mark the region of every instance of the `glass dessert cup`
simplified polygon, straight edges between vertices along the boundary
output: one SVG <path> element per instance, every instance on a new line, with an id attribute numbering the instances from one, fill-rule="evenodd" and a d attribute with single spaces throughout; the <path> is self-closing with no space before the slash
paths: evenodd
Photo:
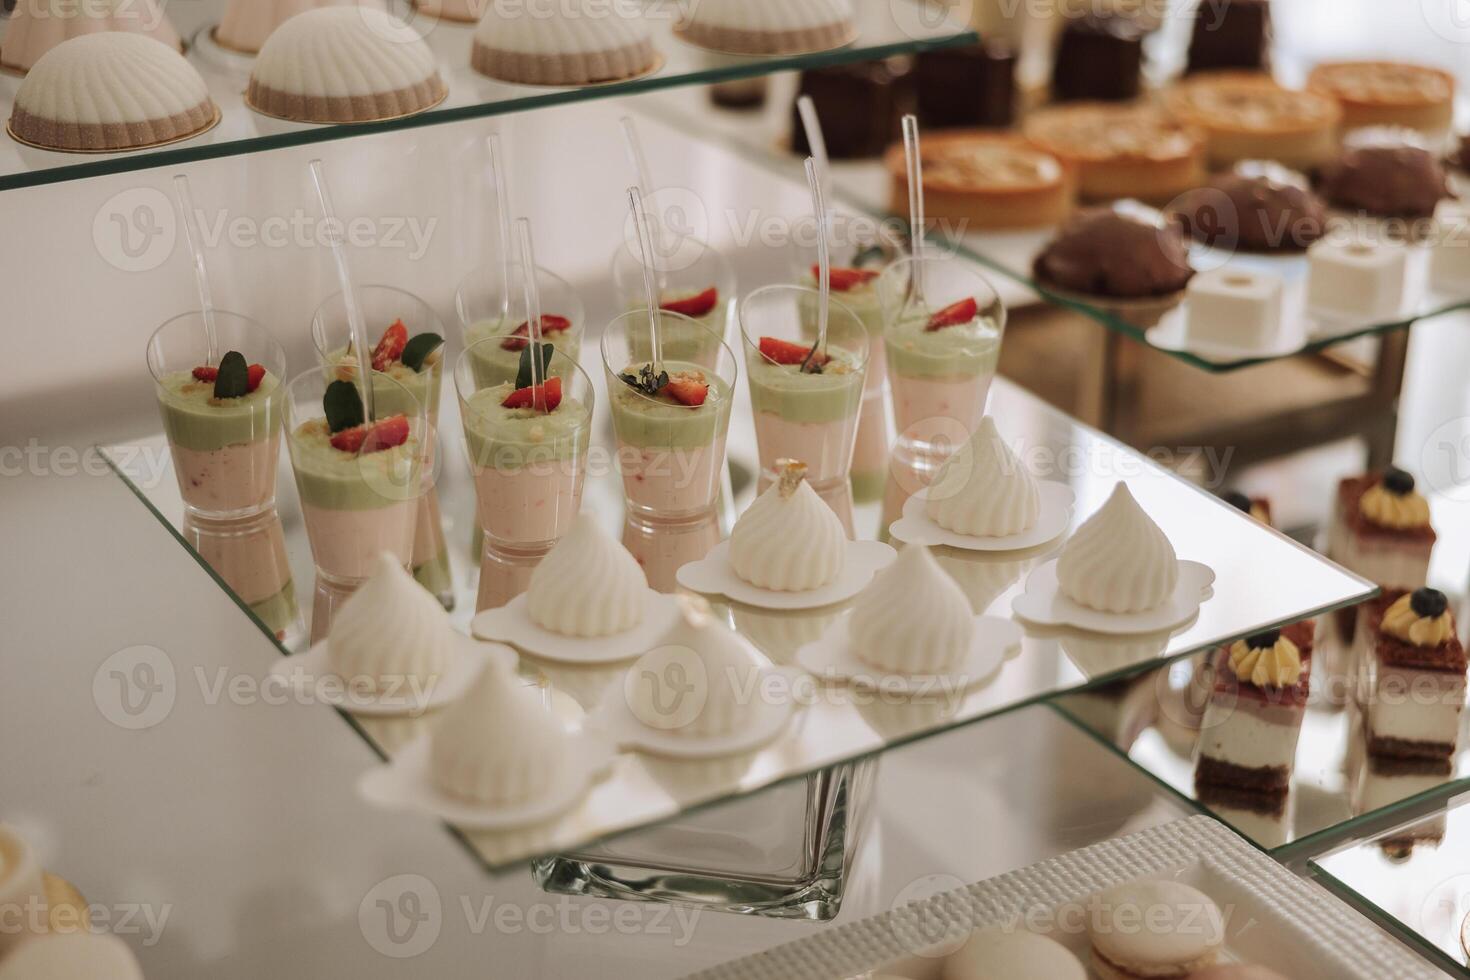
<path id="1" fill-rule="evenodd" d="M 442 346 L 427 357 L 419 371 L 397 360 L 383 373 L 404 388 L 425 411 L 431 430 L 423 471 L 426 489 L 419 502 L 410 572 L 449 609 L 454 601 L 447 546 L 443 532 L 435 480 L 438 419 L 444 369 L 444 350 Z M 355 290 L 367 327 L 369 343 L 376 343 L 388 327 L 402 321 L 410 338 L 428 332 L 447 339 L 445 328 L 434 310 L 419 297 L 394 287 L 379 285 L 362 285 Z M 331 377 L 349 377 L 357 362 L 351 351 L 351 333 L 341 292 L 324 301 L 312 317 L 312 337 L 319 357 Z M 406 412 L 394 388 L 378 387 L 374 389 L 383 400 L 376 408 L 380 417 Z M 340 374 L 345 363 L 347 375 Z"/>
<path id="2" fill-rule="evenodd" d="M 817 372 L 804 371 L 798 360 L 816 342 L 819 293 L 802 286 L 776 285 L 755 291 L 740 303 L 740 321 L 763 486 L 775 481 L 776 463 L 782 459 L 797 459 L 807 464 L 807 480 L 819 494 L 849 480 L 863 397 L 871 336 L 860 318 L 834 298 L 830 303 L 827 345 L 824 355 L 829 359 Z M 774 340 L 788 356 L 773 357 L 762 349 L 762 339 Z"/>
<path id="3" fill-rule="evenodd" d="M 520 264 L 511 264 L 509 289 L 502 283 L 503 271 L 497 264 L 472 271 L 459 285 L 454 299 L 464 349 L 476 348 L 477 358 L 473 363 L 474 379 L 479 387 L 486 388 L 514 381 L 519 368 L 520 351 L 526 346 L 522 335 L 516 332 L 528 322 Z M 543 268 L 536 269 L 543 318 L 543 340 L 567 356 L 563 366 L 578 364 L 586 323 L 585 306 L 573 286 Z M 566 329 L 546 330 L 548 321 L 566 321 Z M 480 342 L 492 338 L 499 339 L 499 344 L 480 346 Z M 570 375 L 562 377 L 565 383 L 571 380 Z"/>
<path id="4" fill-rule="evenodd" d="M 477 380 L 477 365 L 484 361 L 486 344 L 498 348 L 502 340 L 493 337 L 470 346 L 459 356 L 454 373 L 477 500 L 477 520 L 484 534 L 484 549 L 532 551 L 549 549 L 571 526 L 580 509 L 590 443 L 594 399 L 592 385 L 586 374 L 561 351 L 553 352 L 546 378 L 560 384 L 562 398 L 550 413 L 536 407 L 506 408 L 502 404 L 516 388 L 515 379 L 483 387 Z"/>
<path id="5" fill-rule="evenodd" d="M 218 310 L 214 314 L 218 345 L 213 363 L 207 366 L 209 347 L 202 312 L 195 311 L 172 318 L 160 326 L 149 339 L 145 355 L 152 376 L 187 517 L 217 521 L 252 517 L 273 508 L 280 445 L 286 360 L 284 350 L 260 324 L 244 315 Z M 248 364 L 261 364 L 267 372 L 256 390 L 238 398 L 215 399 L 213 382 L 197 380 L 192 373 L 196 367 L 215 366 L 228 351 L 239 351 Z"/>
<path id="6" fill-rule="evenodd" d="M 685 564 L 703 559 L 723 538 L 718 513 L 714 510 L 677 522 L 643 519 L 630 508 L 625 515 L 622 543 L 644 569 L 650 587 L 659 592 L 673 594 L 678 593 L 677 570 Z"/>
<path id="7" fill-rule="evenodd" d="M 375 372 L 372 381 L 378 422 L 402 414 L 408 423 L 408 441 L 386 449 L 370 434 L 358 451 L 335 448 L 324 414 L 323 399 L 329 384 L 336 380 L 318 366 L 296 377 L 287 388 L 287 440 L 305 526 L 319 580 L 327 582 L 338 592 L 351 592 L 371 575 L 378 555 L 389 551 L 408 569 L 412 560 L 417 511 L 421 500 L 433 433 L 424 411 L 411 392 L 387 375 Z M 333 374 L 347 373 L 345 380 L 356 380 L 356 371 L 339 367 Z M 314 618 L 313 631 L 321 625 Z"/>
<path id="8" fill-rule="evenodd" d="M 250 518 L 222 521 L 186 514 L 182 526 L 182 535 L 186 541 L 279 641 L 289 647 L 302 630 L 296 593 L 287 555 L 283 525 L 277 512 L 272 507 Z"/>
<path id="9" fill-rule="evenodd" d="M 623 479 L 627 509 L 648 520 L 690 520 L 712 509 L 719 498 L 725 466 L 725 449 L 738 370 L 734 354 L 722 341 L 690 318 L 665 312 L 660 315 L 660 332 L 674 331 L 688 338 L 705 337 L 695 345 L 682 348 L 698 355 L 702 360 L 681 360 L 664 355 L 663 368 L 672 378 L 682 374 L 700 377 L 709 385 L 706 401 L 697 406 L 686 406 L 664 397 L 653 397 L 623 380 L 624 375 L 636 375 L 650 363 L 649 315 L 645 308 L 617 317 L 604 331 L 601 348 L 617 445 L 617 463 Z"/>
<path id="10" fill-rule="evenodd" d="M 894 454 L 910 458 L 943 459 L 969 437 L 981 419 L 996 370 L 1006 319 L 1006 310 L 993 286 L 974 263 L 951 253 L 896 260 L 877 280 L 884 313 L 884 342 L 898 437 Z M 962 321 L 939 326 L 938 321 L 962 318 L 973 300 L 974 312 Z M 917 272 L 923 287 L 922 300 L 913 288 Z"/>
<path id="11" fill-rule="evenodd" d="M 655 235 L 660 303 L 667 311 L 686 318 L 701 329 L 693 330 L 681 320 L 672 321 L 663 331 L 663 352 L 665 360 L 690 362 L 713 368 L 719 352 L 712 340 L 725 341 L 735 305 L 737 281 L 731 264 L 713 247 L 689 235 Z M 631 311 L 647 309 L 644 265 L 635 240 L 629 240 L 614 254 L 613 277 L 620 309 Z M 645 362 L 652 359 L 646 331 L 629 333 L 630 348 L 636 361 Z M 697 298 L 714 288 L 714 305 L 701 313 Z"/>

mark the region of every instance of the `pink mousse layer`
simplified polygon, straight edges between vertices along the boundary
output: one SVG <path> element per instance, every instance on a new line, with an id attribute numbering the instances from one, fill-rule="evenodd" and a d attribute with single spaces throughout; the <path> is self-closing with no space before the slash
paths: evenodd
<path id="1" fill-rule="evenodd" d="M 474 468 L 479 523 L 486 535 L 494 541 L 515 546 L 539 545 L 554 542 L 569 529 L 579 510 L 585 471 L 584 465 L 546 464 L 511 470 L 483 467 Z"/>
<path id="2" fill-rule="evenodd" d="M 973 432 L 983 415 L 993 375 L 984 374 L 957 379 L 908 377 L 892 371 L 890 381 L 892 387 L 896 425 L 901 437 L 927 442 L 946 440 L 953 444 Z"/>
<path id="3" fill-rule="evenodd" d="M 688 516 L 700 513 L 712 507 L 718 497 L 720 486 L 719 469 L 725 458 L 725 440 L 722 436 L 708 447 L 676 450 L 643 448 L 619 443 L 618 462 L 622 473 L 626 498 L 633 507 L 645 513 L 662 517 Z"/>
<path id="4" fill-rule="evenodd" d="M 210 514 L 232 514 L 262 510 L 274 500 L 280 440 L 278 433 L 270 438 L 203 452 L 171 443 L 172 457 L 182 497 L 188 507 Z"/>
<path id="5" fill-rule="evenodd" d="M 320 573 L 337 580 L 361 581 L 371 576 L 377 556 L 383 551 L 392 552 L 406 567 L 411 559 L 418 502 L 416 498 L 392 503 L 385 507 L 370 509 L 329 509 L 302 502 L 302 512 L 314 560 Z"/>
<path id="6" fill-rule="evenodd" d="M 754 418 L 761 469 L 772 474 L 781 459 L 796 459 L 807 464 L 806 480 L 815 485 L 846 480 L 851 466 L 858 419 L 857 413 L 848 418 L 819 423 L 790 421 L 772 412 L 756 412 Z"/>
<path id="7" fill-rule="evenodd" d="M 248 605 L 254 605 L 276 596 L 291 582 L 291 572 L 286 553 L 283 530 L 279 521 L 274 520 L 267 526 L 247 534 L 209 533 L 192 532 L 187 534 L 191 544 L 237 596 Z"/>
<path id="8" fill-rule="evenodd" d="M 416 525 L 410 567 L 416 569 L 433 561 L 444 551 L 446 546 L 442 527 L 440 506 L 436 489 L 430 488 L 419 497 L 416 509 Z"/>

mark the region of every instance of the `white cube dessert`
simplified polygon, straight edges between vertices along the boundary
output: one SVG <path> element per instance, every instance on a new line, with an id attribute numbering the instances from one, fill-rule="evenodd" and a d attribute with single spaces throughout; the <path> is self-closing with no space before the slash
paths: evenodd
<path id="1" fill-rule="evenodd" d="M 1343 318 L 1366 319 L 1395 316 L 1404 304 L 1408 248 L 1402 244 L 1370 242 L 1362 239 L 1340 241 L 1329 238 L 1318 241 L 1308 249 L 1308 306 L 1314 312 Z"/>
<path id="2" fill-rule="evenodd" d="M 1430 280 L 1433 287 L 1445 291 L 1464 291 L 1470 288 L 1470 203 L 1460 200 L 1442 200 L 1436 210 L 1436 229 L 1430 260 Z"/>
<path id="3" fill-rule="evenodd" d="M 1264 347 L 1275 339 L 1281 323 L 1283 280 L 1274 274 L 1242 270 L 1227 266 L 1198 274 L 1188 283 L 1185 306 L 1185 341 L 1191 345 L 1253 349 Z"/>

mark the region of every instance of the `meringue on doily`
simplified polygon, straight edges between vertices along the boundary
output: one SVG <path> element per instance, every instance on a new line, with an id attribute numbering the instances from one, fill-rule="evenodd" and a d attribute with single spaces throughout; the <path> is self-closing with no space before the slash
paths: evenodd
<path id="1" fill-rule="evenodd" d="M 531 576 L 527 593 L 527 612 L 532 622 L 551 633 L 579 637 L 605 637 L 631 630 L 642 622 L 649 585 L 642 567 L 623 545 L 606 533 L 592 516 L 584 514 L 539 564 Z"/>
<path id="2" fill-rule="evenodd" d="M 849 631 L 857 655 L 868 664 L 894 673 L 909 675 L 946 673 L 969 654 L 974 632 L 974 619 L 969 599 L 924 546 L 908 546 L 901 550 L 893 565 L 879 573 L 859 597 L 850 618 Z"/>
<path id="3" fill-rule="evenodd" d="M 936 525 L 959 534 L 980 537 L 1002 537 L 1022 533 L 1035 525 L 1040 513 L 1040 492 L 1035 478 L 1004 442 L 991 416 L 986 415 L 968 440 L 943 463 L 926 494 L 925 513 Z"/>
<path id="4" fill-rule="evenodd" d="M 786 592 L 800 592 L 818 589 L 838 579 L 848 538 L 839 518 L 805 481 L 806 464 L 784 459 L 777 464 L 779 478 L 739 517 L 731 533 L 729 551 L 731 567 L 741 579 L 760 588 Z"/>
<path id="5" fill-rule="evenodd" d="M 421 690 L 428 689 L 449 671 L 464 640 L 453 629 L 441 604 L 413 578 L 390 553 L 379 555 L 373 576 L 348 598 L 334 619 L 327 640 L 328 664 L 332 672 L 356 685 L 378 693 L 409 683 Z"/>
<path id="6" fill-rule="evenodd" d="M 1174 593 L 1179 577 L 1179 560 L 1167 536 L 1136 501 L 1124 483 L 1118 483 L 1104 505 L 1082 525 L 1064 546 L 1055 570 L 1061 594 L 1082 606 L 1107 613 L 1136 613 L 1154 609 L 1165 603 Z"/>

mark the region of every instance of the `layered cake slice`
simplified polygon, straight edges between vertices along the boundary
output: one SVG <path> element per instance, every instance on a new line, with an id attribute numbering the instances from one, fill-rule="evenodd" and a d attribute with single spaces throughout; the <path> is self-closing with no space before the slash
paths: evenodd
<path id="1" fill-rule="evenodd" d="M 1384 473 L 1344 479 L 1339 484 L 1336 505 L 1328 539 L 1328 557 L 1356 573 L 1385 588 L 1410 590 L 1424 586 L 1436 534 L 1431 525 L 1429 503 L 1417 490 L 1413 475 L 1392 467 Z"/>
<path id="2" fill-rule="evenodd" d="M 1310 691 L 1310 667 L 1316 622 L 1306 621 L 1246 638 L 1215 652 L 1213 692 L 1202 721 L 1196 775 L 1196 783 L 1262 792 L 1284 791 L 1290 784 L 1296 749 Z"/>
<path id="3" fill-rule="evenodd" d="M 1370 603 L 1361 625 L 1365 633 L 1363 687 L 1368 730 L 1368 750 L 1374 757 L 1428 759 L 1451 757 L 1457 748 L 1462 710 L 1465 704 L 1467 659 L 1444 593 L 1423 587 L 1411 593 L 1391 592 Z"/>

